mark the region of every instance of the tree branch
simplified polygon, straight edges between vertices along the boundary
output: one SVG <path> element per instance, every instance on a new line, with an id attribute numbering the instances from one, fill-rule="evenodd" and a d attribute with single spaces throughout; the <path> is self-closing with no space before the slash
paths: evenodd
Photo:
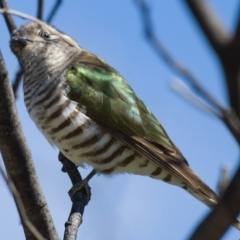
<path id="1" fill-rule="evenodd" d="M 43 5 L 44 1 L 43 3 L 44 0 L 38 0 L 37 16 L 38 19 L 42 20 L 43 16 Z"/>
<path id="2" fill-rule="evenodd" d="M 238 22 L 237 29 L 235 35 L 226 31 L 222 26 L 222 23 L 218 20 L 214 14 L 204 0 L 200 1 L 196 0 L 186 0 L 185 2 L 189 7 L 199 24 L 205 35 L 209 41 L 212 47 L 215 51 L 222 65 L 224 72 L 228 89 L 229 98 L 232 109 L 236 112 L 237 116 L 240 117 L 240 97 L 239 93 L 240 89 L 240 46 L 239 42 L 240 34 L 240 30 L 239 19 Z"/>
<path id="3" fill-rule="evenodd" d="M 16 28 L 16 26 L 11 15 L 7 13 L 4 13 L 4 18 L 10 33 L 11 34 Z M 4 0 L 0 0 L 0 7 L 6 9 L 8 9 L 9 8 L 7 2 Z"/>
<path id="4" fill-rule="evenodd" d="M 48 17 L 47 18 L 46 22 L 49 23 L 50 23 L 55 16 L 60 7 L 62 3 L 62 0 L 56 0 L 55 4 L 52 9 Z"/>
<path id="5" fill-rule="evenodd" d="M 232 133 L 240 146 L 240 121 L 233 111 L 228 111 L 217 102 L 199 83 L 192 73 L 187 70 L 172 57 L 163 46 L 155 34 L 153 28 L 149 8 L 144 0 L 135 0 L 140 12 L 144 28 L 144 32 L 150 44 L 161 59 L 163 59 L 167 65 L 179 75 L 181 76 L 190 83 L 192 88 L 209 104 L 217 111 L 221 114 L 221 119 Z M 240 168 L 234 177 L 234 178 L 216 207 L 202 223 L 190 239 L 192 240 L 213 239 L 219 239 L 229 226 L 234 222 L 236 217 L 240 210 Z M 194 10 L 199 12 L 196 14 L 203 14 L 198 18 L 201 18 L 202 23 L 206 29 L 209 38 L 211 38 L 211 42 L 217 50 L 229 41 L 227 36 L 218 24 L 213 22 L 213 19 L 209 19 L 210 23 L 202 19 L 207 18 L 205 19 L 211 18 L 210 11 L 202 7 L 202 9 Z M 193 3 L 197 6 L 205 1 L 191 0 L 187 2 Z M 216 26 L 217 31 L 213 30 L 213 32 L 209 31 Z M 220 42 L 217 38 L 218 34 L 221 39 Z M 237 226 L 239 229 L 239 222 Z"/>
<path id="6" fill-rule="evenodd" d="M 226 231 L 230 225 L 234 222 L 240 210 L 240 168 L 238 168 L 237 172 L 229 186 L 226 190 L 215 209 L 211 212 L 197 228 L 189 239 L 192 240 L 200 240 L 204 239 L 219 240 Z"/>
<path id="7" fill-rule="evenodd" d="M 21 199 L 20 195 L 11 179 L 6 177 L 2 168 L 0 164 L 0 174 L 8 187 L 14 199 L 17 206 L 17 208 L 20 213 L 21 220 L 22 220 L 24 224 L 29 230 L 37 240 L 45 240 L 45 239 L 42 235 L 35 227 L 28 218 L 23 204 Z"/>
<path id="8" fill-rule="evenodd" d="M 215 52 L 220 56 L 224 53 L 224 50 L 232 38 L 232 34 L 228 32 L 227 31 L 223 26 L 223 24 L 217 16 L 213 10 L 211 10 L 209 4 L 204 0 L 198 1 L 200 0 L 185 0 L 185 2 L 191 10 L 206 36 Z"/>
<path id="9" fill-rule="evenodd" d="M 167 65 L 169 67 L 178 75 L 179 75 L 187 81 L 195 91 L 197 93 L 209 104 L 221 114 L 221 119 L 225 124 L 234 136 L 239 145 L 240 143 L 240 120 L 236 117 L 234 112 L 231 112 L 226 109 L 215 99 L 200 85 L 198 80 L 190 71 L 175 60 L 162 44 L 155 34 L 151 18 L 149 8 L 145 1 L 141 0 L 135 0 L 140 12 L 143 24 L 145 36 L 156 53 Z"/>
<path id="10" fill-rule="evenodd" d="M 13 91 L 15 98 L 16 99 L 18 98 L 17 91 L 21 82 L 21 81 L 23 74 L 23 70 L 20 68 L 19 68 L 15 76 L 15 78 L 12 85 Z"/>
<path id="11" fill-rule="evenodd" d="M 239 44 L 240 40 L 240 5 L 239 3 L 238 10 L 238 15 L 236 27 L 234 38 L 234 40 L 233 41 Z"/>
<path id="12" fill-rule="evenodd" d="M 26 143 L 17 114 L 16 108 L 14 102 L 14 98 L 8 75 L 1 52 L 0 53 L 0 149 L 5 165 L 8 174 L 14 183 L 20 194 L 29 220 L 35 225 L 44 237 L 48 239 L 59 239 L 54 226 L 44 197 L 39 184 L 29 150 Z M 32 233 L 24 226 L 25 235 L 27 239 L 34 239 Z"/>
<path id="13" fill-rule="evenodd" d="M 72 200 L 72 206 L 71 211 L 69 215 L 68 221 L 65 224 L 64 240 L 72 240 L 77 238 L 77 233 L 78 229 L 82 222 L 82 218 L 84 211 L 84 209 L 87 203 L 86 201 L 87 197 L 87 193 L 84 187 L 82 189 L 78 191 L 73 195 Z M 60 152 L 59 153 L 59 160 L 63 165 L 62 171 L 67 173 L 73 185 L 82 182 L 82 178 L 78 170 L 76 165 L 70 161 Z"/>

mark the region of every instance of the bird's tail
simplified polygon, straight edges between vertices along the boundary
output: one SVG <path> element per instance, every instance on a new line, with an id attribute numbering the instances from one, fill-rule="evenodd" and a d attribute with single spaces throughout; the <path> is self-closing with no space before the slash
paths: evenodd
<path id="1" fill-rule="evenodd" d="M 219 198 L 214 191 L 207 186 L 203 181 L 195 175 L 195 184 L 197 181 L 197 186 L 192 186 L 191 184 L 187 184 L 185 188 L 184 189 L 190 193 L 193 196 L 206 205 L 212 209 L 217 205 Z M 233 226 L 237 229 L 240 230 L 240 223 L 239 219 L 236 218 L 233 224 L 231 225 Z"/>

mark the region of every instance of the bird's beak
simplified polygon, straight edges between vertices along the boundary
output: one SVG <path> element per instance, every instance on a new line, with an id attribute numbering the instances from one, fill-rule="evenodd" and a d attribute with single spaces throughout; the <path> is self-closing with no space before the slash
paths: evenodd
<path id="1" fill-rule="evenodd" d="M 17 36 L 13 36 L 11 40 L 11 44 L 15 45 L 16 44 L 22 51 L 24 47 L 30 42 L 32 41 L 30 40 L 26 37 Z"/>

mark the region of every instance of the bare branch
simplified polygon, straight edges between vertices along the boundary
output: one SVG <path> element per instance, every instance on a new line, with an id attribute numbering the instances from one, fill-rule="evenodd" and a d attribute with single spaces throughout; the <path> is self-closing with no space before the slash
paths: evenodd
<path id="1" fill-rule="evenodd" d="M 230 181 L 230 174 L 229 167 L 227 166 L 223 166 L 221 169 L 221 173 L 219 181 L 217 188 L 218 188 L 219 195 L 222 196 L 229 185 Z"/>
<path id="2" fill-rule="evenodd" d="M 42 20 L 43 14 L 43 5 L 44 1 L 42 0 L 38 0 L 37 16 L 38 19 Z"/>
<path id="3" fill-rule="evenodd" d="M 87 203 L 86 201 L 87 197 L 87 193 L 85 188 L 83 188 L 73 194 L 72 201 L 72 207 L 68 220 L 65 224 L 65 227 L 64 240 L 71 240 L 76 239 L 78 229 L 82 222 L 82 218 L 84 211 L 84 209 Z M 69 160 L 60 152 L 59 155 L 59 159 L 63 165 L 62 171 L 67 173 L 72 182 L 73 186 L 78 183 L 82 182 L 82 178 L 78 170 L 76 165 Z"/>
<path id="4" fill-rule="evenodd" d="M 149 42 L 159 57 L 164 60 L 167 65 L 179 75 L 188 81 L 193 89 L 211 106 L 215 109 L 216 112 L 221 114 L 221 119 L 232 133 L 239 145 L 240 143 L 240 122 L 235 113 L 227 110 L 216 101 L 199 83 L 192 73 L 187 70 L 174 59 L 167 51 L 156 36 L 154 31 L 148 6 L 144 0 L 135 0 L 136 3 L 140 11 L 146 37 Z M 239 221 L 235 219 L 240 210 L 240 204 L 239 206 L 240 198 L 240 168 L 217 206 L 202 223 L 196 231 L 192 234 L 191 240 L 210 239 L 219 239 L 229 226 L 235 221 L 235 226 L 239 229 L 240 227 Z M 211 37 L 212 44 L 218 45 L 217 48 L 225 42 L 228 41 L 227 37 L 223 31 L 222 34 L 222 39 L 226 39 L 222 42 L 218 42 L 216 33 L 210 33 L 210 27 L 207 33 L 212 34 Z M 200 5 L 203 1 L 200 1 L 190 1 Z M 214 27 L 213 21 L 209 26 Z M 209 10 L 206 17 L 209 17 Z M 205 15 L 207 10 L 204 10 Z M 218 29 L 218 31 L 222 31 Z"/>
<path id="5" fill-rule="evenodd" d="M 186 0 L 185 2 L 189 7 L 203 31 L 220 60 L 225 76 L 228 89 L 229 98 L 231 106 L 234 110 L 238 117 L 240 117 L 240 97 L 239 93 L 240 87 L 240 43 L 239 45 L 240 37 L 240 15 L 237 17 L 239 18 L 235 35 L 229 32 L 224 28 L 222 24 L 216 16 L 215 17 L 213 12 L 204 0 L 200 1 L 196 0 Z"/>
<path id="6" fill-rule="evenodd" d="M 198 1 L 200 0 L 185 0 L 186 3 L 191 10 L 199 24 L 204 32 L 212 47 L 218 55 L 222 55 L 224 53 L 225 45 L 226 47 L 232 38 L 232 34 L 226 30 L 227 29 L 223 27 L 223 24 L 212 9 L 211 9 L 209 4 L 204 0 Z"/>
<path id="7" fill-rule="evenodd" d="M 30 152 L 26 144 L 26 143 L 17 114 L 14 98 L 8 75 L 1 52 L 0 53 L 0 149 L 8 175 L 12 180 L 21 195 L 21 198 L 29 220 L 34 224 L 45 238 L 50 239 L 59 239 L 54 226 L 44 197 L 41 190 L 34 167 Z M 24 224 L 24 229 L 27 239 L 32 239 L 32 234 Z"/>
<path id="8" fill-rule="evenodd" d="M 11 34 L 16 28 L 16 26 L 11 15 L 5 12 L 4 15 L 5 20 L 10 34 L 11 36 Z M 0 0 L 0 7 L 6 9 L 8 9 L 9 8 L 7 2 L 4 0 Z"/>
<path id="9" fill-rule="evenodd" d="M 20 85 L 23 74 L 23 72 L 21 68 L 17 71 L 17 72 L 15 76 L 15 79 L 12 85 L 13 91 L 15 98 L 16 100 L 17 98 L 17 92 L 19 85 Z"/>
<path id="10" fill-rule="evenodd" d="M 238 11 L 238 16 L 236 29 L 234 39 L 235 42 L 239 43 L 240 41 L 240 5 L 237 7 L 239 8 Z"/>
<path id="11" fill-rule="evenodd" d="M 144 28 L 144 32 L 150 44 L 161 59 L 178 75 L 186 80 L 191 86 L 209 105 L 213 107 L 216 111 L 221 113 L 221 119 L 229 129 L 234 136 L 239 145 L 240 143 L 240 123 L 239 119 L 235 116 L 234 112 L 231 112 L 227 110 L 202 87 L 199 83 L 198 79 L 188 70 L 175 60 L 162 44 L 155 34 L 148 6 L 145 1 L 141 0 L 135 0 L 140 12 Z"/>
<path id="12" fill-rule="evenodd" d="M 52 9 L 48 17 L 47 18 L 46 22 L 49 23 L 50 23 L 56 14 L 58 10 L 62 3 L 62 0 L 56 0 L 55 4 Z"/>
<path id="13" fill-rule="evenodd" d="M 46 240 L 31 222 L 28 218 L 22 201 L 20 195 L 17 190 L 14 184 L 11 179 L 6 177 L 2 168 L 0 164 L 0 174 L 2 177 L 7 186 L 15 200 L 18 210 L 20 213 L 21 219 L 26 227 L 30 230 L 34 237 L 38 240 Z"/>
<path id="14" fill-rule="evenodd" d="M 204 220 L 193 233 L 193 235 L 188 239 L 193 240 L 198 240 L 207 239 L 216 240 L 220 239 L 223 234 L 225 233 L 228 228 L 235 220 L 234 220 L 237 216 L 240 210 L 240 172 L 240 167 L 237 172 L 229 186 L 220 200 L 218 205 L 216 207 Z M 238 227 L 239 229 L 239 222 Z"/>
<path id="15" fill-rule="evenodd" d="M 187 100 L 192 103 L 197 107 L 215 116 L 216 117 L 221 119 L 222 117 L 222 115 L 210 106 L 195 94 L 191 91 L 191 90 L 184 82 L 179 79 L 175 79 L 171 82 L 171 86 L 173 89 L 175 91 Z"/>

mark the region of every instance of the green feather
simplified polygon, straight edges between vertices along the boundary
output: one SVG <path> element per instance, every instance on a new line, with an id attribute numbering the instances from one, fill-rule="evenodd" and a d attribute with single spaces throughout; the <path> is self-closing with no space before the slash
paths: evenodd
<path id="1" fill-rule="evenodd" d="M 79 103 L 81 107 L 87 110 L 87 115 L 99 121 L 116 130 L 120 131 L 129 136 L 137 136 L 146 139 L 151 142 L 161 146 L 171 151 L 176 152 L 176 148 L 161 125 L 151 112 L 137 96 L 133 90 L 121 76 L 112 68 L 103 61 L 90 53 L 84 51 L 80 56 L 76 64 L 71 69 L 67 71 L 66 83 L 69 89 L 68 96 L 71 99 Z"/>

